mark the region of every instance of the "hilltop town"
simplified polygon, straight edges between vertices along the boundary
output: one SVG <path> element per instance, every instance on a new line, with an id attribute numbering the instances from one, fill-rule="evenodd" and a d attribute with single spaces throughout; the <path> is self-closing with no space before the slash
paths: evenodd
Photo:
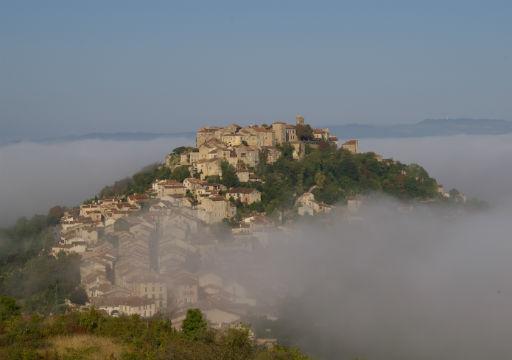
<path id="1" fill-rule="evenodd" d="M 364 200 L 364 191 L 377 190 L 427 201 L 455 196 L 446 192 L 418 166 L 404 165 L 373 153 L 359 154 L 358 141 L 353 139 L 341 143 L 326 129 L 314 129 L 299 114 L 294 125 L 278 122 L 268 125 L 205 127 L 197 131 L 195 147 L 183 147 L 176 149 L 165 158 L 165 163 L 144 176 L 144 188 L 138 194 L 130 190 L 96 198 L 64 213 L 56 232 L 58 242 L 51 250 L 56 257 L 60 252 L 81 254 L 81 284 L 87 295 L 89 305 L 105 311 L 110 315 L 135 314 L 148 318 L 158 313 L 169 314 L 175 326 L 179 326 L 189 308 L 200 308 L 212 326 L 221 327 L 238 322 L 247 314 L 263 307 L 261 300 L 228 274 L 213 269 L 225 268 L 223 261 L 268 245 L 269 234 L 285 231 L 296 217 L 328 214 L 339 204 L 342 211 L 354 215 Z"/>

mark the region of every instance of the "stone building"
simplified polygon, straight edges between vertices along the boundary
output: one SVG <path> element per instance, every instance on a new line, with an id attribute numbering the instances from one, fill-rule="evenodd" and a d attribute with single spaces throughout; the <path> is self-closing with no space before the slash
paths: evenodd
<path id="1" fill-rule="evenodd" d="M 238 200 L 245 204 L 250 204 L 261 201 L 261 194 L 258 190 L 251 188 L 233 188 L 226 192 L 226 198 L 229 199 L 233 198 L 235 201 Z"/>

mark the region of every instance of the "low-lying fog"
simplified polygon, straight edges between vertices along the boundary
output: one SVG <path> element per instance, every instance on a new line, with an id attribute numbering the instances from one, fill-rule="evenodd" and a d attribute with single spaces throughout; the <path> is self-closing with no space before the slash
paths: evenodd
<path id="1" fill-rule="evenodd" d="M 271 247 L 235 260 L 225 270 L 252 289 L 261 300 L 280 303 L 277 323 L 268 326 L 278 332 L 269 333 L 299 347 L 322 359 L 421 359 L 472 360 L 488 358 L 512 358 L 511 326 L 512 320 L 512 201 L 510 183 L 512 179 L 512 136 L 477 137 L 472 136 L 438 138 L 363 140 L 362 147 L 408 162 L 416 162 L 425 166 L 440 182 L 490 202 L 492 208 L 486 212 L 452 216 L 441 210 L 425 209 L 411 213 L 396 211 L 399 205 L 389 198 L 366 204 L 358 215 L 360 220 L 350 222 L 337 220 L 329 225 L 301 222 L 287 241 L 280 235 L 270 241 Z M 283 284 L 288 292 L 282 297 Z"/>
<path id="2" fill-rule="evenodd" d="M 0 147 L 0 226 L 9 224 L 19 217 L 44 212 L 53 205 L 74 205 L 98 192 L 101 188 L 121 178 L 132 174 L 147 164 L 157 161 L 162 161 L 164 155 L 173 148 L 188 143 L 192 143 L 193 139 L 160 139 L 149 141 L 108 141 L 92 140 L 47 144 L 25 142 Z M 365 139 L 361 141 L 361 148 L 368 151 L 372 150 L 408 162 L 416 162 L 422 165 L 447 188 L 456 187 L 472 196 L 476 196 L 494 203 L 501 203 L 504 197 L 510 194 L 508 179 L 512 179 L 512 135 L 502 136 L 465 136 L 401 139 Z"/>
<path id="3" fill-rule="evenodd" d="M 387 157 L 393 157 L 406 163 L 415 162 L 425 167 L 429 173 L 448 189 L 455 187 L 470 196 L 476 196 L 489 202 L 496 204 L 504 203 L 504 199 L 510 200 L 512 193 L 511 185 L 512 175 L 512 135 L 479 136 L 458 135 L 460 136 L 393 139 L 363 139 L 360 143 L 363 151 L 375 151 Z"/>
<path id="4" fill-rule="evenodd" d="M 416 213 L 404 213 L 396 210 L 398 204 L 386 199 L 367 205 L 358 215 L 362 219 L 350 222 L 338 220 L 330 225 L 305 223 L 299 225 L 287 242 L 283 243 L 281 236 L 271 240 L 273 245 L 257 254 L 233 264 L 230 272 L 251 279 L 256 271 L 259 279 L 266 279 L 266 286 L 256 288 L 257 294 L 268 301 L 276 297 L 277 290 L 285 284 L 288 291 L 280 300 L 277 323 L 267 327 L 279 330 L 271 336 L 279 336 L 321 359 L 387 359 L 400 360 L 419 359 L 423 360 L 438 359 L 448 360 L 507 359 L 512 357 L 512 344 L 510 340 L 512 317 L 512 252 L 510 208 L 492 211 L 484 214 L 470 214 L 459 218 L 445 217 L 442 212 L 421 211 Z"/>
<path id="5" fill-rule="evenodd" d="M 453 218 L 437 212 L 402 213 L 389 210 L 397 207 L 391 200 L 383 200 L 362 210 L 362 220 L 349 223 L 337 222 L 330 226 L 300 223 L 291 241 L 283 245 L 279 237 L 269 249 L 251 254 L 252 260 L 239 259 L 232 262 L 230 273 L 241 277 L 256 264 L 265 283 L 258 282 L 259 296 L 266 295 L 271 303 L 276 294 L 274 283 L 286 284 L 292 296 L 282 299 L 280 315 L 285 323 L 285 336 L 290 343 L 298 345 L 323 359 L 352 359 L 357 356 L 368 359 L 512 359 L 511 325 L 512 321 L 512 205 L 511 200 L 512 136 L 459 136 L 441 138 L 366 140 L 361 141 L 362 148 L 397 158 L 402 161 L 419 163 L 448 188 L 457 187 L 469 196 L 476 196 L 491 203 L 490 211 Z M 98 191 L 101 187 L 137 170 L 146 164 L 163 159 L 163 154 L 184 141 L 159 140 L 135 143 L 89 141 L 74 143 L 45 145 L 25 143 L 0 148 L 0 214 L 6 223 L 20 215 L 45 211 L 51 204 L 74 204 Z"/>
<path id="6" fill-rule="evenodd" d="M 145 166 L 155 162 L 161 162 L 166 154 L 176 147 L 190 142 L 191 139 L 160 139 L 149 141 L 110 141 L 92 140 L 52 143 L 40 143 L 24 142 L 0 147 L 0 226 L 10 225 L 21 216 L 30 216 L 36 213 L 45 213 L 53 205 L 76 205 L 85 199 L 94 196 L 102 187 L 122 178 L 131 175 Z"/>

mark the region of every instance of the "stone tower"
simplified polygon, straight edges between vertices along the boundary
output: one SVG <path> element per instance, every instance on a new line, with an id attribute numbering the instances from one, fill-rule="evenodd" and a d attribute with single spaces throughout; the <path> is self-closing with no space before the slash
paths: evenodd
<path id="1" fill-rule="evenodd" d="M 304 125 L 304 117 L 302 115 L 298 114 L 297 114 L 295 118 L 296 118 L 296 125 Z"/>

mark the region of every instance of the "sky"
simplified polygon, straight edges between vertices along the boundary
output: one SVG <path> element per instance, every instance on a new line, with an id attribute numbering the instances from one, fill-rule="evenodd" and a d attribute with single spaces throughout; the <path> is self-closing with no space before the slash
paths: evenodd
<path id="1" fill-rule="evenodd" d="M 96 132 L 134 131 L 165 132 L 190 131 L 204 124 L 247 123 L 258 121 L 291 120 L 300 112 L 313 124 L 373 123 L 377 124 L 417 122 L 427 118 L 465 117 L 512 119 L 512 46 L 512 3 L 508 1 L 437 0 L 427 1 L 168 1 L 6 1 L 0 1 L 0 140 L 39 138 Z"/>

